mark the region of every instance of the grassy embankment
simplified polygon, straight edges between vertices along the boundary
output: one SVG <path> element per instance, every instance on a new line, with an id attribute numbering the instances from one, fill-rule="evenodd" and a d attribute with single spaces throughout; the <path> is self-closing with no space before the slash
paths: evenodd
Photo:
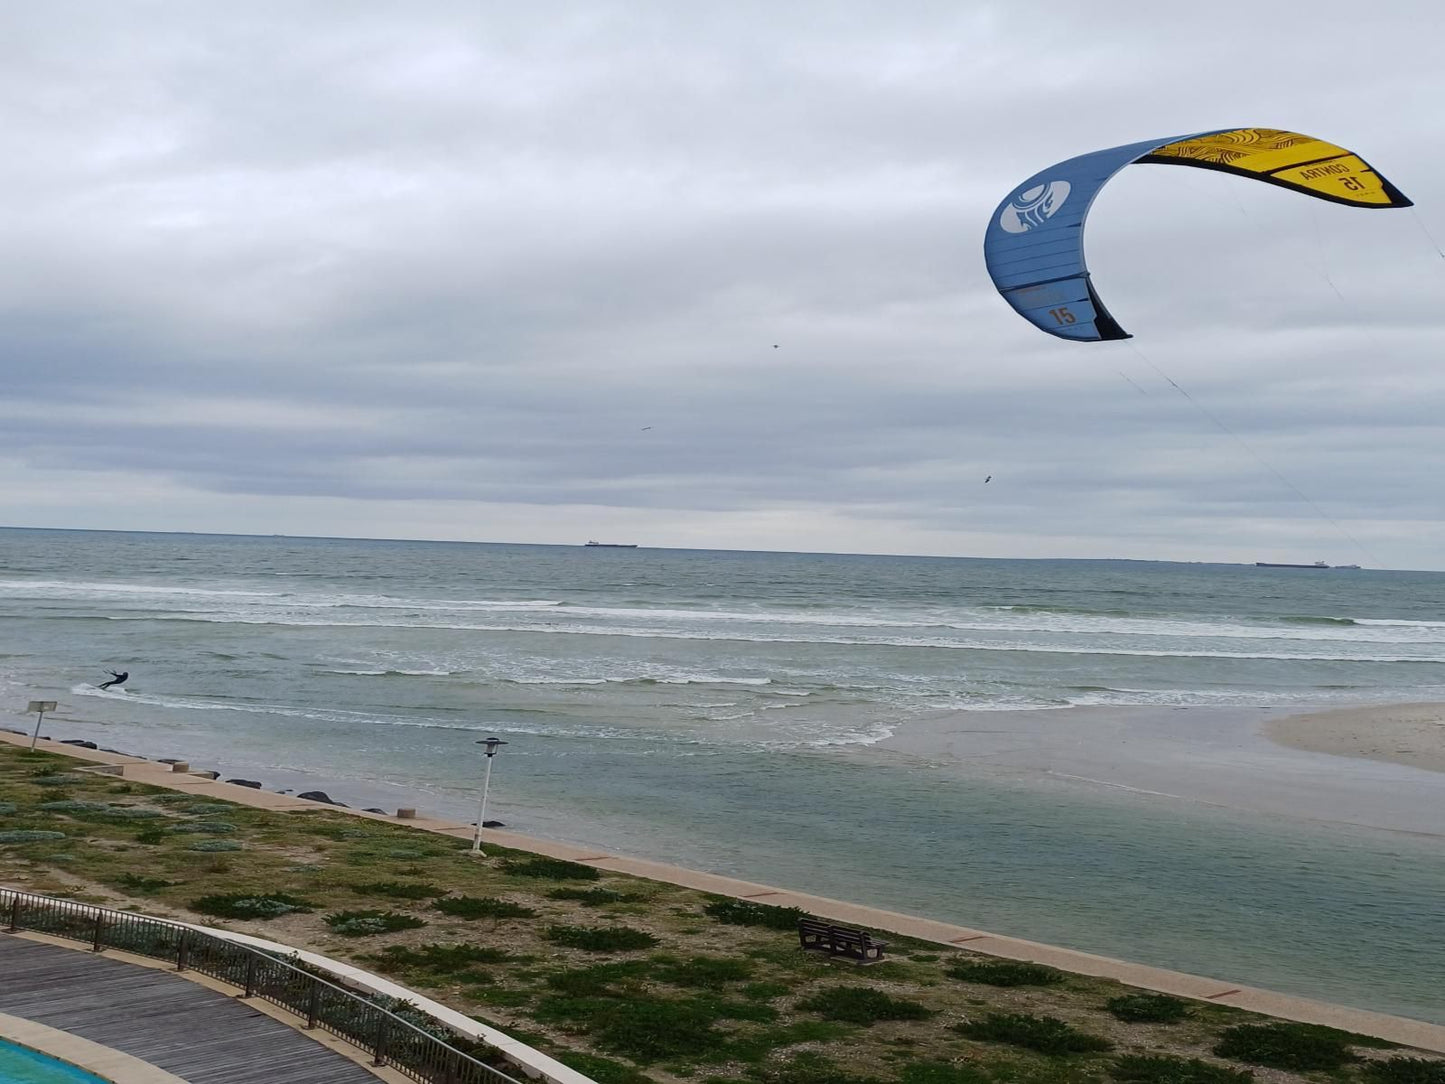
<path id="1" fill-rule="evenodd" d="M 1330 1029 L 1281 1023 L 1227 1008 L 1142 993 L 1108 981 L 1003 961 L 889 934 L 888 961 L 865 968 L 799 951 L 792 912 L 492 847 L 479 862 L 457 840 L 326 811 L 280 814 L 210 801 L 82 771 L 68 758 L 0 745 L 0 883 L 75 899 L 242 930 L 359 963 L 514 1035 L 606 1084 L 988 1084 L 1136 1081 L 1175 1084 L 1312 1081 L 1339 1084 L 1445 1084 L 1445 1062 Z"/>

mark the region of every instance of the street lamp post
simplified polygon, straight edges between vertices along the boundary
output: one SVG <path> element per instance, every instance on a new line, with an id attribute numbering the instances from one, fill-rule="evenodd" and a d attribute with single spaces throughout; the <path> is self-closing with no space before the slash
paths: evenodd
<path id="1" fill-rule="evenodd" d="M 26 713 L 33 712 L 38 712 L 37 722 L 30 746 L 31 751 L 35 749 L 44 715 L 48 711 L 54 712 L 58 703 L 54 701 L 29 701 Z"/>
<path id="2" fill-rule="evenodd" d="M 500 746 L 509 743 L 495 737 L 490 737 L 475 743 L 485 746 L 486 766 L 484 782 L 471 852 L 475 855 L 480 855 L 484 853 L 481 848 L 481 836 L 485 818 L 492 765 L 492 760 L 495 756 Z"/>

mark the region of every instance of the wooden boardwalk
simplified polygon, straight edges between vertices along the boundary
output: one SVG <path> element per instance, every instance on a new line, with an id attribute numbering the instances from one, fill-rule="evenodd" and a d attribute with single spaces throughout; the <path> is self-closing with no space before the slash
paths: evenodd
<path id="1" fill-rule="evenodd" d="M 77 949 L 54 946 L 0 933 L 0 1011 L 60 1029 L 142 1059 L 195 1084 L 378 1084 L 377 1076 L 241 1000 L 170 974 Z"/>

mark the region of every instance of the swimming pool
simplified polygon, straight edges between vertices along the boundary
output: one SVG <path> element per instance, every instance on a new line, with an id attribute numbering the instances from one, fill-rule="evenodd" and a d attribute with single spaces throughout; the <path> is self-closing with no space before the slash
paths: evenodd
<path id="1" fill-rule="evenodd" d="M 0 1039 L 0 1084 L 108 1084 L 104 1079 L 67 1063 L 10 1042 Z"/>

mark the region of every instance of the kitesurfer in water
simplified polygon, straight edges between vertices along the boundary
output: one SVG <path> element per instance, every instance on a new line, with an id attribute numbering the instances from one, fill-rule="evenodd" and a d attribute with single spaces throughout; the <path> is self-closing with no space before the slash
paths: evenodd
<path id="1" fill-rule="evenodd" d="M 104 690 L 115 685 L 123 685 L 128 679 L 128 672 L 124 672 L 106 671 L 111 675 L 112 679 L 104 682 L 99 685 L 99 689 Z"/>

